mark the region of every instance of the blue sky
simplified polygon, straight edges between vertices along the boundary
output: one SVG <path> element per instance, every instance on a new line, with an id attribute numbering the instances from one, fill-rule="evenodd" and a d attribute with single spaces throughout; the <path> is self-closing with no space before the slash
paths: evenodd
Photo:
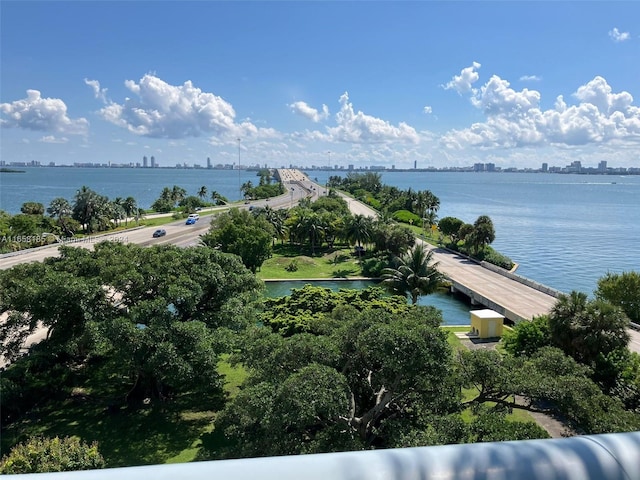
<path id="1" fill-rule="evenodd" d="M 543 162 L 562 167 L 575 159 L 590 167 L 605 159 L 612 166 L 640 166 L 640 2 L 382 2 L 242 2 L 183 2 L 5 1 L 0 2 L 0 79 L 1 159 L 7 161 L 139 163 L 144 155 L 153 155 L 163 167 L 183 163 L 237 163 L 239 137 L 242 164 L 294 165 L 383 165 L 396 168 L 464 166 L 488 161 L 502 167 L 538 167 Z"/>

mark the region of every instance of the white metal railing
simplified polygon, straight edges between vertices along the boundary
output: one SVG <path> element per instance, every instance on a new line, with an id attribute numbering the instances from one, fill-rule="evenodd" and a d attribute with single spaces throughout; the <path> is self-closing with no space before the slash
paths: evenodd
<path id="1" fill-rule="evenodd" d="M 640 432 L 584 436 L 559 439 L 501 442 L 380 450 L 201 462 L 133 467 L 87 471 L 2 476 L 7 479 L 24 480 L 80 480 L 137 480 L 142 479 L 165 480 L 187 479 L 192 480 L 431 480 L 590 480 L 640 480 Z M 127 442 L 123 438 L 123 448 Z"/>

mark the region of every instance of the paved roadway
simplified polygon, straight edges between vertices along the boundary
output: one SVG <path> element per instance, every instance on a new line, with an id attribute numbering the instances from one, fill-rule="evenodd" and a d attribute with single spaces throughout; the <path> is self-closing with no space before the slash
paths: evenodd
<path id="1" fill-rule="evenodd" d="M 127 243 L 135 243 L 141 245 L 171 244 L 183 247 L 199 245 L 199 236 L 208 230 L 213 213 L 208 211 L 201 211 L 199 221 L 193 225 L 186 225 L 184 219 L 175 221 L 162 226 L 144 227 L 127 230 L 109 234 L 86 237 L 75 242 L 65 243 L 68 245 L 92 249 L 95 244 L 104 241 L 119 241 Z M 262 207 L 269 205 L 273 208 L 287 208 L 301 199 L 309 195 L 309 190 L 313 192 L 308 181 L 303 182 L 304 188 L 298 184 L 288 185 L 288 193 L 268 200 L 253 201 L 238 205 L 233 205 L 241 208 Z M 0 269 L 7 269 L 21 263 L 36 261 L 41 261 L 45 258 L 58 255 L 59 244 L 53 244 L 49 246 L 0 255 Z M 153 232 L 159 228 L 165 229 L 167 233 L 165 237 L 153 238 Z M 219 211 L 228 207 L 219 207 L 210 210 Z"/>

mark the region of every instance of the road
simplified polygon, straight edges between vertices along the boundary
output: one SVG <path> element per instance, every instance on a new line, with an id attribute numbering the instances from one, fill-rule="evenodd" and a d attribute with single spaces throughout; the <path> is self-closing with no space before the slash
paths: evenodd
<path id="1" fill-rule="evenodd" d="M 184 219 L 171 222 L 160 227 L 140 227 L 114 233 L 90 236 L 66 243 L 66 245 L 92 249 L 95 244 L 104 241 L 117 241 L 127 243 L 133 243 L 145 246 L 154 245 L 171 244 L 183 247 L 199 245 L 199 236 L 208 230 L 212 217 L 215 212 L 227 209 L 229 207 L 217 207 L 201 211 L 199 221 L 193 225 L 186 225 Z M 313 187 L 308 180 L 286 185 L 288 193 L 266 200 L 257 200 L 237 205 L 229 205 L 246 209 L 254 207 L 264 207 L 268 205 L 275 209 L 288 208 L 302 199 L 313 194 Z M 49 246 L 0 255 L 0 269 L 7 269 L 21 263 L 41 261 L 48 257 L 58 256 L 58 248 L 61 244 L 57 243 Z M 159 228 L 165 229 L 167 233 L 165 237 L 153 238 L 153 232 Z"/>

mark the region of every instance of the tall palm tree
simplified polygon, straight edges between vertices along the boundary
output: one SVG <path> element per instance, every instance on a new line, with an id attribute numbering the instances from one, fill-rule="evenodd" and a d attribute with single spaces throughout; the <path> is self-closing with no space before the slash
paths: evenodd
<path id="1" fill-rule="evenodd" d="M 200 199 L 204 200 L 205 197 L 206 199 L 207 193 L 207 187 L 205 186 L 201 186 L 197 194 Z"/>
<path id="2" fill-rule="evenodd" d="M 275 235 L 273 241 L 274 246 L 276 238 L 281 239 L 282 243 L 286 232 L 285 226 L 285 222 L 287 211 L 285 210 L 275 210 L 268 205 L 262 210 L 266 220 L 271 224 L 274 230 Z"/>
<path id="3" fill-rule="evenodd" d="M 124 200 L 122 205 L 125 211 L 126 217 L 126 224 L 128 224 L 129 218 L 136 214 L 138 210 L 137 203 L 134 197 L 130 196 Z M 136 219 L 136 223 L 138 220 L 138 215 L 135 215 Z"/>
<path id="4" fill-rule="evenodd" d="M 108 214 L 111 220 L 113 220 L 118 227 L 122 221 L 120 220 L 126 219 L 126 212 L 124 208 L 124 200 L 120 197 L 116 197 L 113 201 L 109 202 L 108 209 Z"/>
<path id="5" fill-rule="evenodd" d="M 59 197 L 52 200 L 48 208 L 47 209 L 47 213 L 54 218 L 57 218 L 60 226 L 64 231 L 67 236 L 73 236 L 74 232 L 69 228 L 67 221 L 72 213 L 72 208 L 69 202 L 65 198 Z"/>
<path id="6" fill-rule="evenodd" d="M 304 225 L 304 229 L 306 230 L 311 246 L 311 256 L 315 255 L 315 250 L 316 242 L 318 241 L 322 242 L 322 237 L 324 233 L 324 225 L 321 217 L 316 213 L 314 212 L 308 216 Z"/>
<path id="7" fill-rule="evenodd" d="M 367 242 L 371 239 L 373 228 L 373 222 L 371 218 L 363 215 L 355 215 L 348 219 L 345 226 L 345 238 L 352 244 L 356 243 L 360 248 L 357 250 L 361 251 L 362 244 Z"/>
<path id="8" fill-rule="evenodd" d="M 474 222 L 473 229 L 468 239 L 471 248 L 474 252 L 476 254 L 487 245 L 491 244 L 495 239 L 495 231 L 491 218 L 483 214 Z"/>
<path id="9" fill-rule="evenodd" d="M 417 246 L 398 259 L 398 264 L 397 268 L 385 268 L 382 273 L 382 285 L 394 294 L 406 296 L 410 295 L 412 302 L 415 305 L 421 295 L 427 295 L 436 291 L 441 284 L 444 277 L 437 268 L 438 262 L 432 263 L 433 257 L 433 251 L 427 248 L 421 242 Z"/>
<path id="10" fill-rule="evenodd" d="M 210 195 L 211 200 L 217 205 L 226 204 L 228 201 L 228 199 L 215 190 L 213 190 Z"/>
<path id="11" fill-rule="evenodd" d="M 85 231 L 92 233 L 94 223 L 102 213 L 102 205 L 100 204 L 102 197 L 86 186 L 82 186 L 76 193 L 72 210 L 73 218 L 82 224 Z"/>
<path id="12" fill-rule="evenodd" d="M 249 196 L 251 191 L 253 188 L 253 184 L 251 181 L 247 181 L 242 184 L 241 189 L 242 192 L 244 197 L 245 197 Z"/>
<path id="13" fill-rule="evenodd" d="M 173 200 L 174 204 L 178 203 L 186 197 L 186 193 L 187 193 L 185 189 L 176 185 L 174 185 L 171 190 L 171 200 Z"/>

